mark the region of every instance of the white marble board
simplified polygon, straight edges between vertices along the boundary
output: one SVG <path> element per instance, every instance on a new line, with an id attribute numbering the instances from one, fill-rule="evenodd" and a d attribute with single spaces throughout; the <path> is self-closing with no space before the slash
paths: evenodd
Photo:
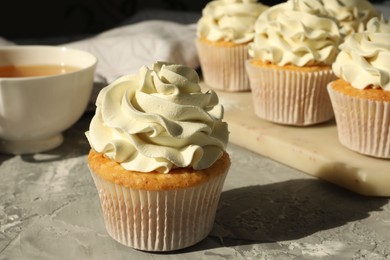
<path id="1" fill-rule="evenodd" d="M 230 137 L 231 142 L 269 158 L 297 169 L 303 172 L 340 186 L 357 193 L 369 196 L 390 196 L 390 160 L 374 158 L 356 153 L 346 148 L 339 143 L 335 121 L 333 121 L 310 127 L 297 127 L 275 124 L 258 118 L 254 113 L 251 92 L 235 93 L 217 91 L 220 101 L 225 106 L 225 120 L 229 123 Z M 208 89 L 203 83 L 203 88 Z"/>

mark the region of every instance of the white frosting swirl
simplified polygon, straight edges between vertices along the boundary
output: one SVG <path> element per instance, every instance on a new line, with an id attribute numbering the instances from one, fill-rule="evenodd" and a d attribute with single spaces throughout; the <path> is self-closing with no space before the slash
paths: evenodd
<path id="1" fill-rule="evenodd" d="M 369 20 L 374 17 L 378 17 L 379 13 L 375 9 L 373 5 L 367 0 L 324 0 L 323 2 L 327 13 L 332 17 L 336 18 L 339 21 L 341 28 L 343 34 L 348 35 L 355 32 L 361 32 L 366 29 L 366 25 Z"/>
<path id="2" fill-rule="evenodd" d="M 365 0 L 295 0 L 300 7 L 300 9 L 315 14 L 322 16 L 327 16 L 334 19 L 338 23 L 340 30 L 343 35 L 348 35 L 355 32 L 360 32 L 366 29 L 366 24 L 371 18 L 375 17 L 379 17 L 379 12 L 376 11 L 374 7 L 369 1 Z"/>
<path id="3" fill-rule="evenodd" d="M 292 64 L 298 66 L 323 65 L 330 65 L 334 61 L 338 51 L 338 47 L 341 37 L 337 23 L 332 19 L 324 15 L 325 11 L 321 1 L 317 0 L 308 1 L 310 5 L 302 1 L 289 0 L 289 1 L 271 7 L 260 15 L 255 25 L 255 35 L 254 42 L 249 45 L 249 55 L 253 58 L 258 58 L 265 62 L 267 62 L 281 66 Z"/>
<path id="4" fill-rule="evenodd" d="M 96 104 L 96 113 L 91 122 L 89 130 L 86 134 L 92 148 L 99 153 L 103 153 L 109 158 L 120 163 L 123 167 L 129 170 L 145 172 L 157 171 L 167 174 L 172 168 L 181 167 L 191 167 L 197 170 L 208 168 L 222 156 L 228 141 L 228 133 L 227 124 L 222 121 L 223 115 L 223 107 L 218 102 L 218 98 L 215 91 L 201 92 L 198 75 L 193 69 L 180 65 L 159 62 L 152 65 L 152 70 L 144 67 L 139 70 L 138 74 L 125 76 L 117 80 L 99 92 Z"/>
<path id="5" fill-rule="evenodd" d="M 206 5 L 202 12 L 202 16 L 197 25 L 197 33 L 198 37 L 203 37 L 210 41 L 225 41 L 240 44 L 249 42 L 253 40 L 254 32 L 254 25 L 261 12 L 262 12 L 269 7 L 257 2 L 254 0 L 213 0 Z"/>
<path id="6" fill-rule="evenodd" d="M 340 45 L 341 52 L 339 54 L 332 68 L 336 76 L 343 79 L 348 82 L 354 87 L 359 89 L 363 89 L 370 86 L 377 88 L 381 88 L 390 91 L 390 25 L 389 20 L 381 19 L 375 17 L 370 20 L 367 25 L 367 31 L 350 35 L 352 36 L 347 37 L 344 43 Z"/>

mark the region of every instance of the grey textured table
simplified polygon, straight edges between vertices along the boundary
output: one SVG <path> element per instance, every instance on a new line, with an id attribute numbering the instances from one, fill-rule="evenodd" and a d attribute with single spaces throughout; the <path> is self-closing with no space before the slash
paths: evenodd
<path id="1" fill-rule="evenodd" d="M 84 135 L 93 114 L 87 113 L 70 129 L 64 133 L 65 141 L 63 145 L 52 151 L 40 154 L 20 156 L 0 155 L 0 259 L 185 259 L 241 259 L 390 259 L 390 203 L 388 198 L 363 197 L 317 179 L 234 145 L 229 145 L 228 150 L 232 158 L 232 166 L 225 183 L 219 206 L 213 231 L 206 239 L 194 246 L 177 252 L 161 253 L 151 253 L 139 251 L 121 245 L 110 238 L 105 229 L 97 192 L 86 164 L 86 156 L 90 147 Z"/>

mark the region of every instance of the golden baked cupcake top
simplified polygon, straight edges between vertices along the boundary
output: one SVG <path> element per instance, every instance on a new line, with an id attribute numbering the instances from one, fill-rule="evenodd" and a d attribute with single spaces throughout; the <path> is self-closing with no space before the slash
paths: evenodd
<path id="1" fill-rule="evenodd" d="M 349 83 L 355 88 L 360 90 L 365 89 L 379 88 L 390 92 L 390 25 L 389 20 L 373 18 L 368 22 L 366 31 L 359 33 L 355 33 L 345 39 L 344 43 L 340 45 L 340 51 L 335 62 L 332 67 L 335 75 Z"/>
<path id="2" fill-rule="evenodd" d="M 262 12 L 269 7 L 254 0 L 214 0 L 209 2 L 202 11 L 202 16 L 197 24 L 197 34 L 199 38 L 212 42 L 227 42 L 237 44 L 241 44 L 249 42 L 253 40 L 254 32 L 254 25 L 257 18 L 261 12 Z"/>
<path id="3" fill-rule="evenodd" d="M 118 163 L 126 170 L 141 172 L 152 172 L 167 173 L 176 168 L 192 168 L 196 170 L 201 170 L 211 167 L 225 152 L 229 135 L 227 123 L 223 121 L 223 109 L 214 91 L 201 92 L 198 75 L 195 70 L 185 66 L 157 61 L 150 69 L 146 67 L 141 68 L 138 73 L 125 76 L 120 78 L 101 90 L 96 101 L 96 111 L 86 135 L 93 150 Z"/>
<path id="4" fill-rule="evenodd" d="M 191 167 L 170 169 L 169 174 L 160 173 L 156 171 L 150 172 L 131 171 L 124 168 L 118 163 L 108 158 L 103 153 L 97 153 L 91 148 L 88 158 L 88 164 L 91 170 L 106 180 L 119 185 L 134 189 L 143 190 L 172 190 L 193 187 L 209 181 L 213 178 L 226 173 L 230 165 L 230 157 L 226 152 L 212 165 L 208 168 L 201 170 L 195 170 Z"/>
<path id="5" fill-rule="evenodd" d="M 331 86 L 334 90 L 346 95 L 368 100 L 372 100 L 390 102 L 390 91 L 386 91 L 380 88 L 378 88 L 368 87 L 364 89 L 359 89 L 354 87 L 349 83 L 342 79 L 338 79 L 334 81 L 333 81 L 331 85 Z"/>
<path id="6" fill-rule="evenodd" d="M 294 0 L 289 1 L 273 6 L 263 12 L 256 21 L 254 42 L 249 45 L 249 54 L 251 58 L 258 59 L 266 63 L 271 63 L 280 66 L 291 64 L 296 66 L 329 65 L 334 61 L 338 52 L 338 47 L 341 37 L 338 25 L 335 20 L 325 14 L 324 7 L 321 1 L 312 0 L 310 5 L 306 4 L 306 1 Z"/>
<path id="7" fill-rule="evenodd" d="M 285 70 L 303 72 L 314 72 L 325 71 L 330 70 L 331 67 L 328 65 L 324 65 L 320 64 L 318 65 L 304 66 L 300 67 L 295 65 L 289 64 L 288 64 L 281 66 L 276 65 L 269 62 L 264 62 L 259 59 L 253 59 L 249 60 L 249 63 L 254 65 L 258 67 L 269 68 L 267 69 L 278 70 Z"/>

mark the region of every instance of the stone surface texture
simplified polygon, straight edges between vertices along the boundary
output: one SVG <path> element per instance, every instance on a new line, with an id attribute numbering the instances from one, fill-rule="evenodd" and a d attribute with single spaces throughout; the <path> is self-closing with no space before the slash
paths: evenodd
<path id="1" fill-rule="evenodd" d="M 124 246 L 111 239 L 105 229 L 97 192 L 86 164 L 86 157 L 89 150 L 89 145 L 84 135 L 93 114 L 88 113 L 70 129 L 64 133 L 65 141 L 63 145 L 52 151 L 40 154 L 16 156 L 0 154 L 0 259 L 184 259 L 256 259 L 390 259 L 390 203 L 388 197 L 368 197 L 356 194 L 332 184 L 323 181 L 230 143 L 227 151 L 231 154 L 233 162 L 222 193 L 213 230 L 205 240 L 193 246 L 176 252 L 160 253 L 152 253 L 135 250 Z"/>

